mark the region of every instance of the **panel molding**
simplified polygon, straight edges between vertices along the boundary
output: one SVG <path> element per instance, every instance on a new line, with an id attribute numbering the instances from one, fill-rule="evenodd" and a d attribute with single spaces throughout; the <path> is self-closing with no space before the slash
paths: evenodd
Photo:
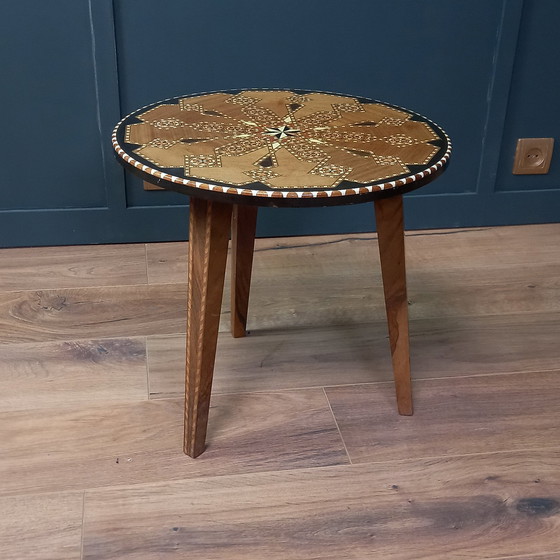
<path id="1" fill-rule="evenodd" d="M 95 120 L 97 127 L 94 143 L 101 165 L 101 205 L 89 206 L 65 206 L 59 205 L 48 208 L 12 208 L 0 210 L 0 247 L 13 247 L 118 242 L 131 238 L 128 232 L 120 232 L 126 212 L 124 170 L 115 161 L 110 140 L 111 129 L 120 118 L 120 110 L 112 0 L 88 0 L 83 4 L 90 34 L 84 34 L 83 41 L 88 41 L 87 48 L 91 54 L 96 110 Z M 69 184 L 68 188 L 80 189 L 78 181 L 75 185 Z M 8 189 L 8 184 L 2 187 Z"/>
<path id="2" fill-rule="evenodd" d="M 95 77 L 100 147 L 102 156 L 106 195 L 108 207 L 112 209 L 124 209 L 126 205 L 124 185 L 124 170 L 114 164 L 114 153 L 109 138 L 115 123 L 120 120 L 120 103 L 117 64 L 113 0 L 88 0 L 93 64 Z"/>
<path id="3" fill-rule="evenodd" d="M 493 60 L 493 72 L 489 82 L 488 101 L 484 132 L 482 140 L 481 155 L 476 192 L 482 195 L 487 195 L 495 192 L 496 182 L 508 105 L 519 35 L 522 19 L 524 0 L 503 0 L 501 21 L 497 32 L 496 43 Z"/>

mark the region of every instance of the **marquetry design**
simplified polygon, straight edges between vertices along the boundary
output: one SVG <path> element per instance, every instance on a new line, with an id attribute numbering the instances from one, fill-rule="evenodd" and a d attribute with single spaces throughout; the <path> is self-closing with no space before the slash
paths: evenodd
<path id="1" fill-rule="evenodd" d="M 283 147 L 300 160 L 305 161 L 314 161 L 318 162 L 322 160 L 324 156 L 324 152 L 318 147 L 319 141 L 311 142 L 307 142 L 299 140 L 296 137 L 284 143 Z"/>
<path id="2" fill-rule="evenodd" d="M 338 181 L 342 178 L 347 176 L 351 170 L 351 167 L 346 167 L 339 165 L 327 164 L 323 164 L 325 165 L 320 165 L 314 168 L 311 173 L 326 177 L 330 176 L 339 178 Z"/>
<path id="3" fill-rule="evenodd" d="M 412 145 L 418 143 L 418 141 L 411 137 L 404 134 L 396 134 L 391 136 L 380 138 L 384 141 L 392 145 L 397 146 L 407 146 Z"/>
<path id="4" fill-rule="evenodd" d="M 383 156 L 372 154 L 373 159 L 375 160 L 378 165 L 383 166 L 403 166 L 403 163 L 397 157 L 393 156 Z"/>
<path id="5" fill-rule="evenodd" d="M 290 104 L 294 104 L 302 106 L 310 101 L 310 97 L 304 94 L 294 94 L 288 97 L 287 97 L 286 101 Z"/>
<path id="6" fill-rule="evenodd" d="M 221 92 L 171 99 L 140 110 L 125 118 L 116 128 L 113 141 L 116 150 L 122 159 L 145 173 L 171 183 L 179 183 L 189 187 L 246 196 L 303 198 L 363 194 L 386 189 L 397 189 L 432 174 L 446 164 L 450 153 L 449 140 L 443 131 L 427 119 L 409 111 L 371 100 L 328 93 L 272 90 L 246 90 L 237 92 Z"/>
<path id="7" fill-rule="evenodd" d="M 203 112 L 203 106 L 199 104 L 195 103 L 190 103 L 185 100 L 181 100 L 180 105 L 182 110 L 185 111 L 192 111 Z"/>
<path id="8" fill-rule="evenodd" d="M 209 137 L 224 138 L 235 138 L 242 137 L 243 133 L 251 133 L 252 129 L 248 128 L 246 125 L 240 124 L 213 122 L 197 122 L 189 125 L 189 128 L 195 131 L 200 131 L 204 133 L 209 133 Z"/>
<path id="9" fill-rule="evenodd" d="M 278 127 L 268 128 L 264 131 L 264 134 L 268 135 L 280 140 L 293 136 L 300 132 L 300 130 L 292 128 L 287 125 L 283 125 Z"/>
<path id="10" fill-rule="evenodd" d="M 363 146 L 369 144 L 378 139 L 375 135 L 362 132 L 354 132 L 346 130 L 339 131 L 330 129 L 324 130 L 318 129 L 320 130 L 316 130 L 316 141 L 320 143 L 328 142 L 337 145 L 345 143 L 351 143 L 356 145 L 360 144 Z"/>
<path id="11" fill-rule="evenodd" d="M 177 128 L 185 125 L 185 123 L 176 118 L 163 118 L 152 122 L 153 126 L 158 129 L 163 129 L 165 130 L 173 128 Z"/>
<path id="12" fill-rule="evenodd" d="M 334 110 L 340 112 L 363 112 L 364 110 L 363 108 L 357 100 L 353 100 L 353 102 L 349 103 L 334 103 L 333 106 Z"/>
<path id="13" fill-rule="evenodd" d="M 377 123 L 374 124 L 377 126 L 385 125 L 394 126 L 401 126 L 406 123 L 406 119 L 400 118 L 390 117 L 386 117 L 382 119 Z"/>
<path id="14" fill-rule="evenodd" d="M 152 147 L 160 149 L 168 149 L 174 145 L 179 141 L 174 141 L 163 138 L 154 138 L 154 139 L 147 143 L 146 145 Z"/>
<path id="15" fill-rule="evenodd" d="M 219 154 L 226 156 L 235 157 L 243 155 L 257 150 L 262 147 L 262 138 L 249 136 L 245 137 L 237 138 L 230 143 L 216 148 L 215 151 Z"/>
<path id="16" fill-rule="evenodd" d="M 245 95 L 244 93 L 239 93 L 241 94 L 233 95 L 224 101 L 227 103 L 238 104 L 246 107 L 255 105 L 258 100 L 254 97 Z"/>
<path id="17" fill-rule="evenodd" d="M 255 170 L 246 171 L 245 174 L 256 181 L 259 181 L 263 183 L 269 182 L 273 179 L 279 176 L 279 174 L 272 171 L 268 169 L 253 169 Z"/>
<path id="18" fill-rule="evenodd" d="M 209 154 L 195 155 L 189 154 L 185 156 L 185 161 L 184 165 L 185 169 L 200 168 L 221 167 L 221 157 L 218 155 L 207 155 Z"/>

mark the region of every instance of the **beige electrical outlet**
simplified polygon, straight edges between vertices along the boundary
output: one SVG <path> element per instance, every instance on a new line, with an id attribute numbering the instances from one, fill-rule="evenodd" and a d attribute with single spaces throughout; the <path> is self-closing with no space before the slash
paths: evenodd
<path id="1" fill-rule="evenodd" d="M 517 140 L 517 145 L 513 167 L 513 174 L 544 174 L 548 173 L 552 156 L 554 142 L 554 138 L 521 138 Z"/>

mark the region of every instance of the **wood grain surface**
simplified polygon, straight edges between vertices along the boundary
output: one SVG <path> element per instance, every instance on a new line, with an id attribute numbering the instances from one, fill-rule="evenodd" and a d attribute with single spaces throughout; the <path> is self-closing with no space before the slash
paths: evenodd
<path id="1" fill-rule="evenodd" d="M 495 558 L 534 553 L 536 537 L 542 550 L 560 550 L 560 479 L 558 467 L 560 456 L 557 451 L 549 453 L 491 454 L 482 456 L 399 462 L 217 478 L 119 489 L 88 492 L 84 531 L 84 559 L 133 558 L 170 558 L 178 552 L 187 555 L 202 553 L 208 560 L 257 558 L 294 559 L 389 558 L 393 560 L 434 560 Z"/>
<path id="2" fill-rule="evenodd" d="M 219 393 L 279 390 L 300 387 L 341 385 L 390 381 L 392 377 L 390 357 L 387 347 L 387 327 L 386 322 L 255 331 L 246 339 L 233 340 L 227 332 L 219 335 L 213 390 Z M 423 319 L 412 320 L 410 324 L 412 364 L 415 379 L 555 370 L 560 363 L 560 312 L 536 314 L 521 314 Z M 178 397 L 182 394 L 185 344 L 184 335 L 149 336 L 147 342 L 150 385 L 150 398 Z M 302 375 L 301 364 L 305 364 L 305 375 Z"/>
<path id="3" fill-rule="evenodd" d="M 145 340 L 141 338 L 119 338 L 111 339 L 13 344 L 6 344 L 0 347 L 0 411 L 42 409 L 83 406 L 92 404 L 143 400 L 147 393 L 147 382 Z"/>
<path id="4" fill-rule="evenodd" d="M 129 245 L 79 246 L 3 249 L 0 253 L 0 290 L 38 290 L 81 287 L 131 285 L 147 283 L 147 268 L 145 256 L 145 246 L 141 244 Z"/>
<path id="5" fill-rule="evenodd" d="M 47 411 L 20 411 L 0 414 L 0 494 L 29 493 L 82 489 L 95 487 L 158 481 L 163 475 L 166 480 L 225 474 L 331 465 L 349 462 L 322 388 L 306 390 L 263 394 L 214 395 L 212 402 L 206 452 L 196 462 L 182 454 L 183 399 L 100 405 L 69 409 L 54 409 Z"/>
<path id="6" fill-rule="evenodd" d="M 546 224 L 540 232 L 523 237 L 522 228 L 477 229 L 444 233 L 432 232 L 410 232 L 406 237 L 407 277 L 410 318 L 415 319 L 560 311 L 560 298 L 555 296 L 560 286 L 558 270 L 560 250 L 552 240 L 560 234 L 559 224 Z M 251 288 L 251 311 L 248 318 L 248 330 L 326 325 L 359 324 L 385 320 L 385 312 L 376 237 L 356 236 L 326 236 L 305 240 L 298 238 L 279 240 L 257 239 Z M 151 279 L 161 281 L 166 279 L 182 282 L 186 275 L 185 245 L 179 244 L 164 244 L 148 248 L 148 272 Z M 229 302 L 225 299 L 220 330 L 225 333 L 229 328 Z M 516 255 L 527 266 L 515 265 Z M 226 292 L 230 289 L 226 278 Z"/>
<path id="7" fill-rule="evenodd" d="M 188 242 L 175 242 L 171 243 L 162 243 L 146 244 L 146 251 L 147 278 L 149 284 L 179 284 L 186 283 L 187 277 Z"/>
<path id="8" fill-rule="evenodd" d="M 248 337 L 234 340 L 229 333 L 229 297 L 223 305 L 206 453 L 193 462 L 181 452 L 187 243 L 0 251 L 0 558 L 10 560 L 132 558 L 277 559 L 498 560 L 558 560 L 560 556 L 560 436 L 559 432 L 560 376 L 560 223 L 538 226 L 411 232 L 406 234 L 411 349 L 416 408 L 413 418 L 398 417 L 395 411 L 376 235 L 372 234 L 256 240 Z"/>
<path id="9" fill-rule="evenodd" d="M 68 340 L 101 337 L 106 338 L 184 332 L 186 312 L 186 285 L 126 286 L 10 292 L 0 293 L 0 344 L 12 342 L 42 342 L 52 340 Z"/>
<path id="10" fill-rule="evenodd" d="M 403 203 L 402 195 L 375 201 L 375 211 L 385 304 L 398 412 L 402 415 L 412 415 L 413 411 L 412 388 L 410 372 L 410 358 L 407 291 L 406 280 Z"/>
<path id="11" fill-rule="evenodd" d="M 411 273 L 417 269 L 440 271 L 506 267 L 510 266 L 526 273 L 530 272 L 522 265 L 535 264 L 556 264 L 560 258 L 560 247 L 554 241 L 560 234 L 560 224 L 543 224 L 533 228 L 514 226 L 506 227 L 411 231 L 405 232 L 407 272 Z M 356 268 L 355 275 L 362 269 L 364 262 L 380 262 L 376 247 L 376 234 L 360 234 L 260 239 L 256 240 L 256 266 L 264 259 L 271 259 L 261 268 L 265 269 L 270 265 L 279 270 L 290 263 L 295 267 L 305 262 L 307 266 L 299 266 L 298 277 L 312 273 L 314 267 L 319 268 L 322 260 L 332 261 L 334 275 L 340 274 L 338 262 L 343 264 L 352 262 Z M 185 281 L 187 266 L 187 242 L 150 244 L 146 246 L 148 275 L 151 283 L 181 283 Z"/>
<path id="12" fill-rule="evenodd" d="M 558 411 L 560 407 L 560 370 L 550 372 L 513 374 L 505 376 L 484 376 L 434 380 L 420 380 L 414 385 L 416 404 L 414 418 L 402 418 L 391 414 L 392 400 L 392 388 L 388 385 L 335 387 L 325 389 L 352 462 L 368 462 L 419 457 L 434 457 L 503 451 L 560 447 L 560 424 L 555 413 L 545 415 L 544 411 Z"/>
<path id="13" fill-rule="evenodd" d="M 84 492 L 62 492 L 23 496 L 0 496 L 0 551 L 3 560 L 77 560 L 81 559 L 82 537 L 82 525 L 84 498 Z"/>
<path id="14" fill-rule="evenodd" d="M 207 426 L 218 332 L 221 310 L 229 237 L 231 229 L 232 205 L 192 198 L 190 202 L 187 316 L 184 425 L 184 452 L 194 458 L 201 454 L 205 448 Z"/>
<path id="15" fill-rule="evenodd" d="M 233 209 L 231 233 L 231 286 L 230 290 L 231 332 L 236 339 L 246 336 L 246 330 L 254 249 L 258 208 L 254 207 L 235 205 Z"/>

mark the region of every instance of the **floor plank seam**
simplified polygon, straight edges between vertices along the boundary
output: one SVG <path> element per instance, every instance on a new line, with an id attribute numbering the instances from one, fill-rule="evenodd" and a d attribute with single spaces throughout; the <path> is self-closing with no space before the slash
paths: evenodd
<path id="1" fill-rule="evenodd" d="M 318 330 L 342 327 L 357 327 L 380 326 L 386 324 L 386 320 L 380 315 L 378 319 L 369 320 L 365 322 L 337 322 L 318 325 L 313 323 L 294 325 L 281 325 L 269 327 L 249 329 L 253 336 L 266 336 L 276 333 L 302 332 L 312 330 Z M 411 341 L 425 334 L 418 328 L 415 332 L 414 324 L 429 321 L 459 319 L 463 318 L 467 319 L 478 318 L 483 319 L 499 317 L 507 317 L 539 315 L 545 318 L 560 315 L 560 310 L 550 311 L 517 311 L 509 313 L 498 313 L 482 314 L 478 313 L 468 314 L 415 317 L 409 317 Z M 65 340 L 79 341 L 80 340 L 129 338 L 150 337 L 165 337 L 184 336 L 186 331 L 178 331 L 171 333 L 161 333 L 155 332 L 146 334 L 129 336 L 121 335 L 87 338 L 57 338 L 54 332 L 55 338 L 46 338 L 42 340 L 36 340 L 10 341 L 0 340 L 0 344 L 37 344 L 49 342 L 59 342 Z M 124 321 L 128 318 L 90 323 L 85 323 L 81 326 L 110 324 L 120 321 Z M 225 323 L 231 313 L 230 309 L 226 309 L 221 312 L 222 319 Z M 230 332 L 225 325 L 218 333 L 223 335 Z M 23 290 L 16 292 L 3 292 L 8 293 L 34 292 L 39 290 Z M 81 290 L 90 288 L 65 288 L 62 290 Z M 179 286 L 183 284 L 157 284 L 161 285 L 175 285 Z M 121 286 L 125 287 L 135 287 L 133 286 Z"/>
<path id="2" fill-rule="evenodd" d="M 150 280 L 147 272 L 145 282 L 140 282 L 113 284 L 89 284 L 73 286 L 44 287 L 38 286 L 31 288 L 7 289 L 0 289 L 0 294 L 5 295 L 23 293 L 67 291 L 114 289 L 119 288 L 153 287 L 160 286 L 177 286 L 184 289 L 187 285 L 187 281 L 154 281 Z M 502 270 L 512 268 L 512 269 L 520 267 L 514 263 L 510 265 L 506 264 L 502 265 L 480 265 L 475 268 L 479 269 L 491 269 Z M 483 314 L 484 317 L 536 313 L 533 311 L 515 311 L 511 312 L 506 312 Z M 425 317 L 432 319 L 452 317 L 469 317 L 473 315 L 469 313 L 463 314 L 451 315 L 433 316 Z M 544 265 L 548 264 L 553 265 L 557 264 L 557 260 L 551 258 L 550 261 L 541 261 L 538 263 Z M 371 289 L 375 290 L 379 288 L 380 283 L 367 286 L 367 289 Z M 408 284 L 414 277 L 414 273 L 410 271 L 407 274 Z M 461 268 L 453 267 L 448 270 L 457 271 L 463 270 Z M 542 311 L 540 313 L 553 313 L 556 311 Z M 296 283 L 294 283 L 294 296 L 296 293 Z M 257 274 L 254 273 L 254 280 L 258 280 Z M 414 320 L 419 320 L 424 319 L 424 317 L 419 317 Z M 375 268 L 372 268 L 372 274 L 375 275 Z M 374 281 L 374 275 L 370 280 Z M 503 282 L 508 285 L 511 283 Z M 373 322 L 381 322 L 381 320 Z"/>
<path id="3" fill-rule="evenodd" d="M 538 553 L 526 555 L 526 554 L 510 556 L 506 556 L 492 557 L 487 560 L 537 560 L 544 557 L 548 559 L 552 555 L 558 555 L 558 558 L 560 558 L 560 549 L 556 549 L 558 550 L 553 550 L 545 552 Z"/>
<path id="4" fill-rule="evenodd" d="M 13 290 L 14 289 L 4 290 L 0 290 L 0 295 L 7 294 L 5 295 L 22 293 L 45 292 L 70 291 L 98 290 L 120 288 L 128 288 L 145 287 L 151 285 L 147 283 L 116 284 L 106 285 L 102 284 L 98 285 L 90 285 L 66 287 L 60 287 L 54 288 L 50 287 L 44 288 L 39 287 L 35 288 L 28 288 Z M 182 285 L 179 283 L 169 283 L 173 284 Z"/>
<path id="5" fill-rule="evenodd" d="M 291 392 L 305 390 L 343 388 L 371 386 L 373 387 L 393 385 L 395 381 L 389 380 L 356 382 L 336 384 L 320 385 L 322 384 L 280 388 L 274 389 L 263 389 L 239 391 L 216 391 L 211 394 L 223 396 L 236 395 L 247 395 L 256 394 L 260 395 Z M 413 383 L 419 382 L 448 380 L 455 381 L 462 379 L 509 376 L 520 375 L 534 375 L 560 372 L 559 368 L 552 369 L 544 369 L 521 371 L 472 374 L 464 374 L 453 376 L 449 376 L 422 378 L 412 378 Z M 170 394 L 166 396 L 157 396 L 159 393 L 150 393 L 150 400 L 171 400 L 179 398 L 183 395 L 179 390 L 176 394 Z"/>
<path id="6" fill-rule="evenodd" d="M 153 336 L 162 337 L 167 337 L 184 336 L 184 332 L 177 335 L 134 335 L 130 336 L 126 335 L 112 336 L 103 336 L 84 338 L 72 338 L 62 339 L 53 338 L 40 341 L 35 340 L 29 341 L 7 341 L 9 342 L 0 341 L 0 347 L 3 346 L 39 345 L 62 344 L 65 342 L 85 343 L 93 340 L 101 342 L 115 340 L 142 340 Z"/>
<path id="7" fill-rule="evenodd" d="M 86 491 L 84 490 L 82 494 L 82 510 L 81 529 L 80 552 L 80 560 L 83 560 L 84 550 L 85 523 L 85 519 L 86 497 Z"/>
<path id="8" fill-rule="evenodd" d="M 451 460 L 472 457 L 490 456 L 507 454 L 534 453 L 546 451 L 547 452 L 556 452 L 560 451 L 560 446 L 554 446 L 550 447 L 525 448 L 505 449 L 496 451 L 480 452 L 476 452 L 461 454 L 452 454 L 428 456 L 415 456 L 410 458 L 396 459 L 390 459 L 382 461 L 370 461 L 372 460 L 354 462 L 353 465 L 372 464 L 380 465 L 390 463 L 404 463 L 412 461 Z"/>
<path id="9" fill-rule="evenodd" d="M 149 363 L 150 365 L 149 352 L 149 347 L 148 343 L 147 336 L 143 336 L 143 340 L 145 351 L 145 357 L 144 362 L 146 374 L 146 399 L 151 401 L 150 378 L 150 370 Z"/>
<path id="10" fill-rule="evenodd" d="M 493 377 L 523 375 L 530 375 L 552 373 L 558 372 L 560 375 L 560 368 L 555 368 L 549 369 L 545 368 L 533 369 L 525 370 L 499 372 L 479 373 L 469 373 L 453 376 L 430 377 L 416 378 L 412 375 L 413 382 L 433 381 L 442 380 L 453 380 L 474 378 Z M 364 384 L 375 384 L 367 382 Z"/>
<path id="11" fill-rule="evenodd" d="M 249 479 L 262 476 L 265 477 L 278 475 L 287 476 L 291 474 L 308 473 L 324 471 L 335 471 L 347 469 L 360 469 L 367 465 L 366 463 L 346 463 L 341 464 L 314 466 L 309 466 L 266 469 L 248 472 L 239 472 L 218 474 L 202 475 L 188 478 L 176 478 L 165 480 L 137 482 L 138 483 L 126 483 L 103 486 L 93 486 L 85 488 L 80 491 L 84 491 L 87 499 L 88 494 L 93 495 L 125 490 L 135 490 L 163 485 L 171 485 L 192 484 L 196 485 L 197 482 L 204 482 L 215 481 L 234 478 L 238 480 Z M 29 494 L 16 493 L 11 496 L 25 496 Z M 185 455 L 185 462 L 190 459 Z M 49 494 L 56 494 L 52 492 Z"/>
<path id="12" fill-rule="evenodd" d="M 497 455 L 512 455 L 543 452 L 560 452 L 560 446 L 548 448 L 536 448 L 494 451 L 455 455 L 415 457 L 382 461 L 351 462 L 343 464 L 296 467 L 281 469 L 262 470 L 258 471 L 203 475 L 189 478 L 172 478 L 167 480 L 149 481 L 85 487 L 79 492 L 85 492 L 86 498 L 88 494 L 95 494 L 132 489 L 136 490 L 161 485 L 178 485 L 186 483 L 194 485 L 198 482 L 234 478 L 239 480 L 262 476 L 287 475 L 305 472 L 333 471 L 351 469 L 362 469 L 370 465 L 403 464 L 429 461 L 454 460 L 473 457 L 491 457 Z M 5 496 L 26 496 L 31 493 L 13 492 Z M 57 494 L 56 492 L 39 492 L 32 495 Z"/>
<path id="13" fill-rule="evenodd" d="M 150 277 L 149 272 L 150 269 L 148 257 L 148 244 L 145 243 L 143 244 L 144 248 L 144 258 L 145 274 L 146 284 L 148 285 L 150 284 L 149 277 Z"/>
<path id="14" fill-rule="evenodd" d="M 374 242 L 379 239 L 373 231 L 370 237 L 366 232 L 365 237 L 353 237 L 349 236 L 338 239 L 332 241 L 316 242 L 288 245 L 283 245 L 275 247 L 255 248 L 255 252 L 275 251 L 285 249 L 295 249 L 311 247 L 312 248 L 324 246 L 330 246 L 346 242 Z M 440 232 L 436 231 L 424 233 L 416 233 L 413 231 L 405 231 L 405 237 L 419 237 L 455 235 L 463 233 L 472 233 L 490 231 L 492 228 L 488 227 L 486 228 L 463 229 L 455 231 L 448 231 Z M 274 239 L 272 238 L 257 238 L 256 243 L 261 239 Z"/>
<path id="15" fill-rule="evenodd" d="M 337 420 L 331 405 L 330 401 L 326 392 L 325 388 L 323 386 L 323 393 L 328 406 L 337 429 L 341 442 L 343 446 L 348 459 L 350 465 L 353 465 L 352 460 L 345 441 L 341 431 Z"/>
<path id="16" fill-rule="evenodd" d="M 320 390 L 343 387 L 341 388 L 369 385 L 375 386 L 382 385 L 392 385 L 393 382 L 389 381 L 383 381 L 381 382 L 373 382 L 355 383 L 340 385 L 324 385 L 304 386 L 290 387 L 274 389 L 265 389 L 250 391 L 229 391 L 223 392 L 219 391 L 213 391 L 211 395 L 222 396 L 264 395 L 268 395 L 294 393 L 310 390 Z M 176 400 L 183 397 L 183 393 L 179 391 L 175 394 L 170 394 L 169 396 L 159 397 L 150 396 L 150 400 L 157 401 Z"/>

